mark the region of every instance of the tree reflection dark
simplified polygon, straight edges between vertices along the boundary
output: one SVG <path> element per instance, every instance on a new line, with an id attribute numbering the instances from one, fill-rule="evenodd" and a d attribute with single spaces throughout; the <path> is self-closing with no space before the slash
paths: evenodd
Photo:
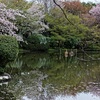
<path id="1" fill-rule="evenodd" d="M 80 100 L 79 99 L 81 95 L 87 95 L 88 100 L 93 100 L 95 99 L 89 94 L 91 94 L 98 100 L 99 97 L 100 99 L 100 63 L 99 61 L 85 62 L 78 60 L 77 57 L 67 57 L 66 59 L 62 56 L 60 60 L 59 57 L 60 56 L 55 55 L 55 56 L 47 54 L 39 53 L 32 53 L 34 54 L 29 54 L 19 55 L 19 57 L 17 61 L 12 64 L 13 65 L 17 65 L 13 67 L 10 63 L 10 67 L 9 64 L 5 70 L 6 71 L 11 74 L 13 78 L 9 83 L 9 84 L 6 88 L 8 89 L 6 90 L 11 90 L 14 95 L 17 99 L 18 100 L 58 100 L 62 100 L 63 98 L 67 98 L 63 100 L 74 100 L 70 97 L 77 97 L 77 99 L 76 100 Z M 99 54 L 93 54 L 96 58 L 96 55 L 99 56 Z M 78 55 L 78 57 L 83 57 L 80 55 Z M 17 66 L 19 65 L 20 67 Z M 77 94 L 80 94 L 80 96 L 79 95 Z"/>

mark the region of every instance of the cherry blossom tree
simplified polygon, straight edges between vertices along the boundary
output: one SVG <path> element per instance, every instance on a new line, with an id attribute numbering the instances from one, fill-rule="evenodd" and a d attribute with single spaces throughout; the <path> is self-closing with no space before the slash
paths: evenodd
<path id="1" fill-rule="evenodd" d="M 7 9 L 6 5 L 5 5 L 2 3 L 0 3 L 0 34 L 5 34 L 9 35 L 14 36 L 19 40 L 23 40 L 22 39 L 18 34 L 17 36 L 16 31 L 18 31 L 18 28 L 16 27 L 14 21 L 15 23 L 16 17 L 16 16 L 25 17 L 22 13 L 22 11 L 10 9 Z"/>
<path id="2" fill-rule="evenodd" d="M 89 12 L 89 13 L 95 17 L 98 24 L 99 23 L 100 25 L 100 4 L 98 4 L 92 8 Z"/>
<path id="3" fill-rule="evenodd" d="M 42 4 L 44 7 L 44 11 L 45 13 L 49 13 L 49 10 L 54 7 L 55 7 L 55 4 L 53 0 L 31 0 L 35 3 Z M 56 2 L 61 1 L 63 0 L 56 0 Z"/>
<path id="4" fill-rule="evenodd" d="M 37 32 L 37 33 L 41 31 L 45 31 L 44 30 L 49 28 L 48 25 L 47 26 L 44 22 L 45 12 L 45 10 L 43 5 L 39 3 L 33 3 L 32 7 L 31 7 L 26 11 L 31 15 L 32 19 L 33 17 L 35 21 L 34 22 L 35 24 L 39 26 Z"/>

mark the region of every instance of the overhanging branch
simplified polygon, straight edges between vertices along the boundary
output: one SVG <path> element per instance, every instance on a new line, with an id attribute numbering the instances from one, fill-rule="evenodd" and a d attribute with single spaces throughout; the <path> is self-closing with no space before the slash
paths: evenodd
<path id="1" fill-rule="evenodd" d="M 74 25 L 68 18 L 68 17 L 65 12 L 63 8 L 54 0 L 53 1 L 60 9 L 63 13 L 66 19 L 73 25 Z"/>

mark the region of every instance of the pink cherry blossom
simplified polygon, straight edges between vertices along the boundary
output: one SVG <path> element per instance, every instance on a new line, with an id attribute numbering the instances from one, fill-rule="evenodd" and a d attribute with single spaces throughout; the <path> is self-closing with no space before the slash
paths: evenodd
<path id="1" fill-rule="evenodd" d="M 18 29 L 15 25 L 14 21 L 16 20 L 16 16 L 26 17 L 22 14 L 22 12 L 18 10 L 8 9 L 7 9 L 6 5 L 5 5 L 2 3 L 0 3 L 0 34 L 6 34 L 14 36 L 18 37 L 17 36 L 16 34 L 15 36 L 15 34 Z"/>
<path id="2" fill-rule="evenodd" d="M 100 23 L 100 4 L 98 4 L 90 10 L 89 13 L 95 17 L 97 21 L 97 23 Z"/>

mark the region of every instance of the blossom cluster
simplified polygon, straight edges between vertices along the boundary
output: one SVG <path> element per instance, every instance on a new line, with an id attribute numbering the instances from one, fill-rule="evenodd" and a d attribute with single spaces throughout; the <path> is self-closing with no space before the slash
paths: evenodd
<path id="1" fill-rule="evenodd" d="M 2 3 L 0 3 L 0 34 L 6 34 L 14 36 L 18 36 L 16 35 L 15 34 L 18 29 L 15 25 L 15 23 L 14 23 L 16 19 L 16 16 L 25 17 L 22 13 L 21 11 L 12 9 L 7 9 L 6 5 L 5 5 Z"/>
<path id="2" fill-rule="evenodd" d="M 98 4 L 90 10 L 89 13 L 95 17 L 97 21 L 97 23 L 100 23 L 100 4 Z"/>
<path id="3" fill-rule="evenodd" d="M 34 23 L 39 26 L 38 30 L 36 31 L 39 32 L 44 31 L 44 30 L 49 28 L 48 25 L 45 24 L 43 20 L 45 16 L 45 13 L 43 5 L 38 3 L 33 3 L 32 7 L 31 7 L 26 11 L 35 19 Z"/>

